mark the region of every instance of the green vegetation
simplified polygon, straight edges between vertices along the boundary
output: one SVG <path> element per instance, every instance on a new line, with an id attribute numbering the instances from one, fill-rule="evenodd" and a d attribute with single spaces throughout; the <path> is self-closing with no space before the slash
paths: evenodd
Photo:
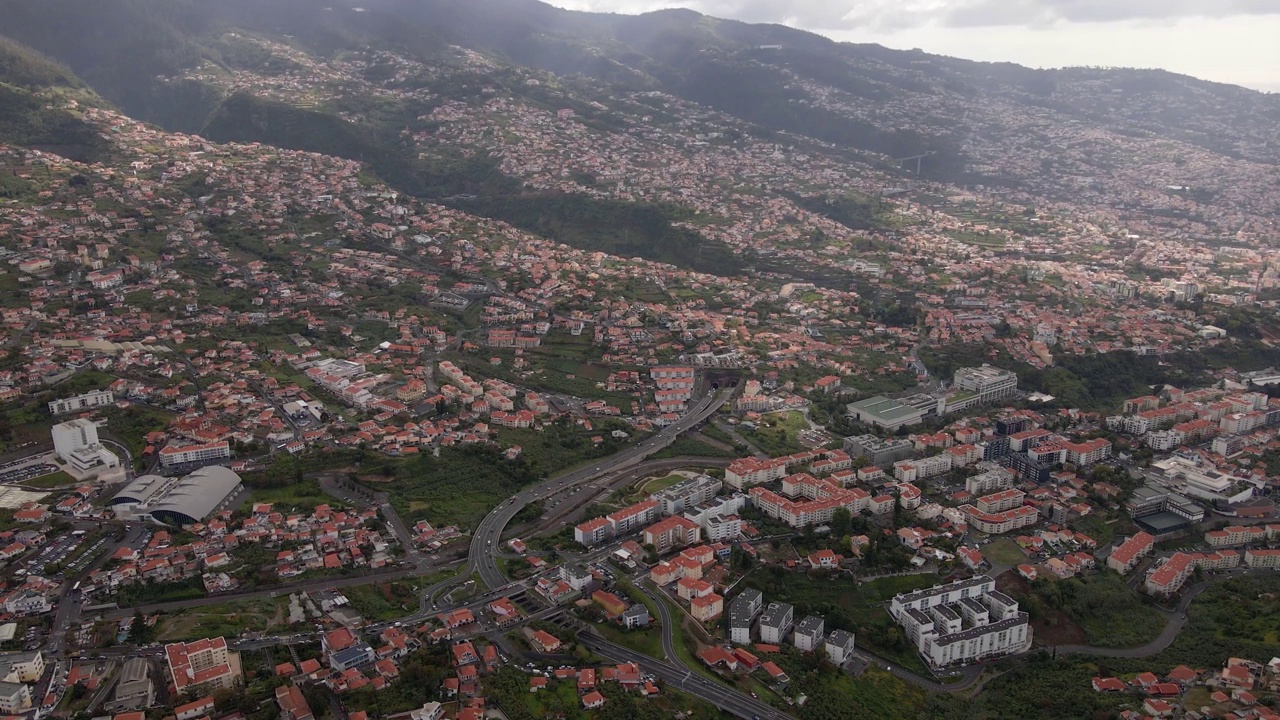
<path id="1" fill-rule="evenodd" d="M 125 586 L 113 597 L 121 607 L 192 599 L 205 597 L 206 593 L 200 577 L 175 582 L 157 583 L 150 580 Z"/>
<path id="2" fill-rule="evenodd" d="M 1013 669 L 987 683 L 974 698 L 939 695 L 930 697 L 920 716 L 935 720 L 967 720 L 971 718 L 1014 720 L 1031 717 L 1049 720 L 1110 717 L 1124 704 L 1134 704 L 1133 696 L 1096 693 L 1089 688 L 1092 676 L 1126 675 L 1150 670 L 1161 676 L 1179 664 L 1195 668 L 1220 668 L 1229 657 L 1245 657 L 1263 663 L 1280 654 L 1280 575 L 1248 575 L 1217 582 L 1194 600 L 1188 609 L 1188 622 L 1170 647 L 1155 655 L 1139 659 L 1066 657 L 1055 659 L 1047 652 L 1032 654 L 1026 664 L 1008 660 L 1001 666 Z"/>
<path id="3" fill-rule="evenodd" d="M 623 257 L 637 256 L 702 272 L 730 275 L 742 269 L 742 261 L 723 243 L 707 239 L 695 231 L 674 226 L 672 222 L 693 220 L 688 211 L 664 204 L 632 202 L 595 198 L 585 195 L 558 193 L 493 196 L 457 204 L 461 209 L 480 215 L 499 219 L 533 233 L 586 251 L 601 251 Z"/>
<path id="4" fill-rule="evenodd" d="M 506 460 L 492 447 L 474 445 L 458 448 L 442 448 L 439 457 L 419 456 L 396 467 L 394 480 L 385 484 L 375 484 L 373 488 L 389 493 L 397 510 L 408 524 L 424 518 L 436 525 L 458 524 L 463 527 L 472 527 L 499 502 L 511 496 L 522 487 L 536 481 L 538 477 L 528 465 L 520 460 Z"/>
<path id="5" fill-rule="evenodd" d="M 740 425 L 738 431 L 746 440 L 771 457 L 776 457 L 803 451 L 807 448 L 799 442 L 798 435 L 802 430 L 808 429 L 809 425 L 803 414 L 797 411 L 792 411 L 785 413 L 776 413 L 764 416 L 757 424 L 755 430 Z"/>
<path id="6" fill-rule="evenodd" d="M 600 710 L 590 711 L 583 709 L 574 680 L 550 679 L 546 688 L 535 693 L 529 692 L 529 676 L 509 667 L 504 667 L 489 682 L 490 696 L 509 720 L 532 720 L 546 718 L 563 718 L 567 720 L 668 720 L 673 717 L 715 718 L 719 716 L 715 707 L 684 694 L 671 687 L 664 687 L 662 694 L 654 698 L 640 698 L 636 693 L 624 691 L 615 683 L 601 683 L 597 689 L 606 697 L 606 703 Z"/>
<path id="7" fill-rule="evenodd" d="M 1016 668 L 989 681 L 977 696 L 969 699 L 959 695 L 937 694 L 928 698 L 919 717 L 933 720 L 970 720 L 977 717 L 986 720 L 1024 720 L 1031 717 L 1040 720 L 1073 720 L 1115 717 L 1121 706 L 1135 702 L 1132 696 L 1092 692 L 1091 679 L 1100 674 L 1106 675 L 1108 670 L 1092 662 L 1070 659 L 1052 660 L 1048 654 L 1042 652 L 1031 656 L 1031 660 L 1025 664 L 1011 663 Z"/>
<path id="8" fill-rule="evenodd" d="M 792 679 L 786 691 L 805 695 L 809 699 L 797 713 L 801 720 L 843 720 L 847 718 L 914 719 L 925 701 L 926 693 L 923 689 L 905 682 L 885 671 L 870 666 L 860 677 L 851 677 L 828 663 L 817 653 L 805 654 L 790 652 L 780 656 L 770 656 Z"/>
<path id="9" fill-rule="evenodd" d="M 352 608 L 367 620 L 374 622 L 396 619 L 416 612 L 419 608 L 419 596 L 413 585 L 404 581 L 391 581 L 343 588 L 341 592 L 350 602 Z"/>
<path id="10" fill-rule="evenodd" d="M 852 193 L 836 196 L 803 196 L 792 193 L 782 193 L 802 208 L 833 220 L 853 230 L 882 230 L 892 224 L 888 214 L 891 207 L 883 199 Z"/>
<path id="11" fill-rule="evenodd" d="M 264 488 L 249 486 L 251 490 L 249 503 L 269 503 L 275 505 L 273 509 L 283 512 L 295 512 L 310 513 L 319 505 L 326 504 L 336 507 L 344 507 L 344 503 L 324 493 L 316 479 L 305 479 L 299 482 L 285 486 Z"/>
<path id="12" fill-rule="evenodd" d="M 1102 647 L 1130 647 L 1142 645 L 1155 639 L 1166 625 L 1165 617 L 1144 598 L 1128 587 L 1123 577 L 1110 571 L 1098 574 L 1062 580 L 1044 576 L 1032 583 L 1030 596 L 1016 597 L 1034 620 L 1044 618 L 1053 610 L 1061 610 L 1083 629 L 1087 644 Z"/>
<path id="13" fill-rule="evenodd" d="M 381 718 L 419 708 L 429 700 L 446 700 L 440 693 L 443 680 L 451 674 L 447 643 L 427 644 L 408 656 L 400 663 L 400 678 L 381 690 L 375 690 L 370 686 L 343 695 L 343 704 L 349 712 L 366 711 L 370 717 Z"/>
<path id="14" fill-rule="evenodd" d="M 504 446 L 519 445 L 521 449 L 520 459 L 534 475 L 542 477 L 601 458 L 612 455 L 624 448 L 627 441 L 613 438 L 610 431 L 626 427 L 621 422 L 605 421 L 588 430 L 566 421 L 558 421 L 549 424 L 541 430 L 502 428 L 497 429 L 498 442 Z M 592 441 L 596 437 L 602 438 L 599 444 Z"/>
<path id="15" fill-rule="evenodd" d="M 181 610 L 162 616 L 157 625 L 156 640 L 163 642 L 170 642 L 220 636 L 234 637 L 253 632 L 264 632 L 285 627 L 288 623 L 288 597 L 278 597 L 235 601 Z"/>
<path id="16" fill-rule="evenodd" d="M 53 152 L 81 162 L 95 162 L 106 158 L 109 147 L 90 125 L 68 111 L 51 107 L 48 99 L 26 91 L 0 84 L 0 142 Z"/>
<path id="17" fill-rule="evenodd" d="M 949 378 L 956 368 L 989 362 L 1018 373 L 1020 388 L 1030 391 L 1041 391 L 1057 397 L 1056 405 L 1101 411 L 1113 411 L 1124 399 L 1150 394 L 1152 385 L 1172 384 L 1184 387 L 1211 384 L 1215 381 L 1208 374 L 1211 370 L 1231 367 L 1245 372 L 1280 364 L 1280 350 L 1254 341 L 1240 341 L 1190 352 L 1171 353 L 1163 357 L 1138 356 L 1122 352 L 1086 355 L 1061 355 L 1053 368 L 1039 369 L 1014 360 L 1002 351 L 993 351 L 990 346 L 960 345 L 922 348 L 921 355 L 931 373 L 938 377 Z"/>
<path id="18" fill-rule="evenodd" d="M 99 432 L 108 439 L 114 439 L 127 445 L 133 456 L 136 464 L 140 465 L 144 460 L 143 455 L 146 445 L 145 436 L 150 432 L 165 430 L 174 415 L 170 413 L 141 405 L 132 405 L 123 409 L 112 407 L 103 409 L 102 414 L 106 419 L 106 432 Z"/>
<path id="19" fill-rule="evenodd" d="M 981 550 L 985 557 L 994 565 L 1015 566 L 1028 561 L 1027 557 L 1015 543 L 1008 538 L 1000 538 L 981 548 Z"/>
<path id="20" fill-rule="evenodd" d="M 73 484 L 77 480 L 62 470 L 57 472 L 23 481 L 22 485 L 39 488 L 55 488 Z"/>
<path id="21" fill-rule="evenodd" d="M 1150 669 L 1156 672 L 1164 672 L 1180 663 L 1195 667 L 1220 667 L 1230 657 L 1243 657 L 1264 663 L 1280 654 L 1280 575 L 1269 574 L 1263 575 L 1249 574 L 1214 583 L 1192 602 L 1187 611 L 1188 621 L 1172 645 L 1163 652 L 1145 659 L 1124 664 L 1118 658 L 1108 661 L 1118 673 Z"/>

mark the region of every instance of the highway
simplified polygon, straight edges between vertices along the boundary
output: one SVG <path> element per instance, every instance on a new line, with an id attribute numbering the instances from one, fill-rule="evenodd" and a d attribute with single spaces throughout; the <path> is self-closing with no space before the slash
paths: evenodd
<path id="1" fill-rule="evenodd" d="M 763 720 L 791 720 L 790 716 L 762 702 L 707 678 L 686 668 L 673 656 L 668 656 L 669 662 L 664 662 L 614 644 L 588 633 L 580 633 L 577 639 L 583 646 L 595 653 L 620 663 L 631 662 L 659 678 L 668 685 L 694 695 L 742 718 L 759 718 Z"/>
<path id="2" fill-rule="evenodd" d="M 473 533 L 468 555 L 468 564 L 459 575 L 429 588 L 425 595 L 433 600 L 438 593 L 469 578 L 472 572 L 478 572 L 482 581 L 490 588 L 497 588 L 506 584 L 507 580 L 498 567 L 495 555 L 503 532 L 512 519 L 527 505 L 570 486 L 577 485 L 637 465 L 650 455 L 670 445 L 680 434 L 706 419 L 733 395 L 733 388 L 725 388 L 715 393 L 710 393 L 676 422 L 649 439 L 601 461 L 595 465 L 568 473 L 523 490 L 497 507 L 480 522 Z"/>

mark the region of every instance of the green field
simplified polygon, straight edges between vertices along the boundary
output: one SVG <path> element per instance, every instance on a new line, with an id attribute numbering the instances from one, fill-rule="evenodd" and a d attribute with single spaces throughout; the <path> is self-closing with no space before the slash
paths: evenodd
<path id="1" fill-rule="evenodd" d="M 343 508 L 346 504 L 327 494 L 321 489 L 318 481 L 313 479 L 305 479 L 300 482 L 282 487 L 262 488 L 252 488 L 247 506 L 257 503 L 269 503 L 274 505 L 274 510 L 285 512 L 297 512 L 310 513 L 319 505 L 327 504 L 334 508 Z"/>
<path id="2" fill-rule="evenodd" d="M 1027 602 L 1026 609 L 1034 621 L 1052 615 L 1052 611 L 1060 610 L 1082 629 L 1087 644 L 1102 647 L 1118 648 L 1139 646 L 1154 640 L 1166 625 L 1166 618 L 1142 596 L 1129 588 L 1123 577 L 1111 572 L 1062 580 L 1043 576 L 1031 585 L 1031 595 L 1014 599 Z"/>
<path id="3" fill-rule="evenodd" d="M 58 471 L 50 474 L 30 479 L 19 484 L 38 488 L 54 488 L 71 485 L 77 482 L 74 478 L 64 471 Z"/>
<path id="4" fill-rule="evenodd" d="M 157 625 L 157 641 L 170 642 L 221 636 L 234 637 L 250 632 L 262 632 L 286 627 L 288 623 L 288 596 L 236 601 L 182 610 L 162 616 Z"/>
<path id="5" fill-rule="evenodd" d="M 414 588 L 415 584 L 405 581 L 390 581 L 342 588 L 341 592 L 350 602 L 351 607 L 367 621 L 380 621 L 391 620 L 415 613 L 419 608 L 419 594 Z"/>
<path id="6" fill-rule="evenodd" d="M 803 414 L 797 411 L 767 415 L 757 422 L 757 427 L 753 430 L 740 425 L 737 430 L 746 440 L 771 457 L 776 457 L 803 451 L 807 448 L 799 442 L 798 435 L 802 430 L 808 429 L 809 425 Z"/>
<path id="7" fill-rule="evenodd" d="M 1029 561 L 1025 553 L 1009 538 L 1000 538 L 979 549 L 993 565 L 1000 565 L 1015 566 Z"/>

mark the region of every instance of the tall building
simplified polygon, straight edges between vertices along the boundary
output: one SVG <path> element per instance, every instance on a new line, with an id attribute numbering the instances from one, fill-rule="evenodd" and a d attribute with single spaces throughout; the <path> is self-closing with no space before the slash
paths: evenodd
<path id="1" fill-rule="evenodd" d="M 953 385 L 956 389 L 977 394 L 979 402 L 992 402 L 1011 397 L 1017 390 L 1017 376 L 1013 372 L 985 365 L 975 368 L 960 368 L 955 372 Z"/>
<path id="2" fill-rule="evenodd" d="M 742 591 L 729 605 L 728 620 L 731 642 L 744 645 L 750 643 L 752 639 L 752 629 L 755 619 L 762 611 L 763 603 L 763 596 L 760 591 L 749 588 Z"/>
<path id="3" fill-rule="evenodd" d="M 105 469 L 115 468 L 119 466 L 119 458 L 100 443 L 96 426 L 92 421 L 81 418 L 54 425 L 51 430 L 55 453 L 58 460 L 68 465 L 74 473 L 82 476 L 95 474 Z"/>

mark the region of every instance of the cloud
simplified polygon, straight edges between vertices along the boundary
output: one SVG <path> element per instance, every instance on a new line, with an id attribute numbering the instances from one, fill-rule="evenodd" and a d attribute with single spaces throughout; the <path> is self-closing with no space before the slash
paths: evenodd
<path id="1" fill-rule="evenodd" d="M 865 29 L 895 30 L 932 25 L 951 27 L 1048 26 L 1060 23 L 1105 23 L 1123 21 L 1169 22 L 1184 18 L 1223 18 L 1250 15 L 1280 15 L 1280 3 L 1276 0 L 665 0 L 552 0 L 553 4 L 579 9 L 610 12 L 644 12 L 666 7 L 686 7 L 712 16 L 754 22 L 782 23 L 815 31 Z"/>

